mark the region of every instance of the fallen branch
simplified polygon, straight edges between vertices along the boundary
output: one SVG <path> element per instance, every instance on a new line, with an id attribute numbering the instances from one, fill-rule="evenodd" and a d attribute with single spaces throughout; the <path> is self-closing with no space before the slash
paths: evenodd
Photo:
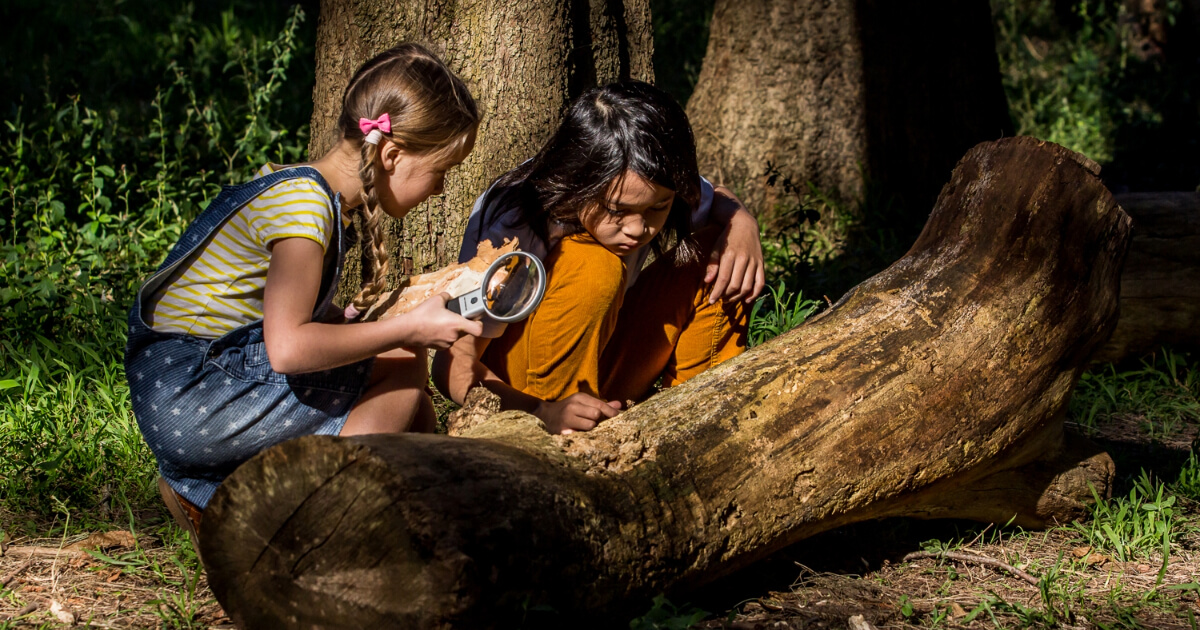
<path id="1" fill-rule="evenodd" d="M 88 555 L 84 551 L 61 548 L 36 546 L 28 547 L 14 547 L 7 549 L 6 555 L 53 556 L 79 557 Z"/>
<path id="2" fill-rule="evenodd" d="M 15 620 L 28 615 L 32 614 L 37 611 L 38 607 L 37 603 L 31 603 L 9 616 L 0 615 L 0 620 L 8 621 Z"/>
<path id="3" fill-rule="evenodd" d="M 0 588 L 5 588 L 14 580 L 31 567 L 35 560 L 32 557 L 28 559 L 16 569 L 3 578 L 0 578 Z"/>
<path id="4" fill-rule="evenodd" d="M 1039 579 L 1005 562 L 983 556 L 967 553 L 950 551 L 940 552 L 926 552 L 922 551 L 909 553 L 902 560 L 906 562 L 921 559 L 948 559 L 966 563 L 972 563 L 1004 570 L 1030 584 L 1036 587 L 1039 586 Z"/>

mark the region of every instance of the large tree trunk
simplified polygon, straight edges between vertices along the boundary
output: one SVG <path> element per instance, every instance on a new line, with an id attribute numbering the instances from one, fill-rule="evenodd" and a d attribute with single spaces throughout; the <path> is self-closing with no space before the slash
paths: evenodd
<path id="1" fill-rule="evenodd" d="M 207 508 L 201 543 L 212 590 L 240 626 L 449 627 L 507 626 L 522 607 L 546 602 L 559 610 L 606 610 L 669 588 L 692 587 L 746 565 L 807 536 L 847 523 L 886 516 L 969 517 L 1037 526 L 1081 516 L 1092 490 L 1107 493 L 1114 469 L 1106 453 L 1062 431 L 1066 403 L 1083 366 L 1116 323 L 1118 278 L 1131 223 L 1084 159 L 1058 146 L 1019 137 L 977 146 L 960 162 L 916 244 L 899 262 L 852 290 L 824 315 L 607 421 L 591 432 L 551 437 L 534 417 L 517 412 L 499 413 L 464 431 L 471 439 L 431 435 L 302 438 L 265 451 L 230 475 Z"/>
<path id="2" fill-rule="evenodd" d="M 707 53 L 688 111 L 696 134 L 702 171 L 734 188 L 760 217 L 772 218 L 778 193 L 765 185 L 768 162 L 798 185 L 808 181 L 849 201 L 863 197 L 863 170 L 885 191 L 897 193 L 912 207 L 927 209 L 958 158 L 975 143 L 1012 134 L 1001 82 L 987 0 L 940 0 L 933 2 L 885 0 L 827 0 L 823 2 L 796 2 L 792 0 L 716 0 Z"/>
<path id="3" fill-rule="evenodd" d="M 316 80 L 310 157 L 317 158 L 332 146 L 342 93 L 350 76 L 361 63 L 377 53 L 402 41 L 416 41 L 432 48 L 464 79 L 481 106 L 483 118 L 473 155 L 447 176 L 446 193 L 421 205 L 401 222 L 389 220 L 389 249 L 393 254 L 392 287 L 399 276 L 426 271 L 456 261 L 463 228 L 472 202 L 495 177 L 530 157 L 557 125 L 569 100 L 594 84 L 625 78 L 653 80 L 651 31 L 648 0 L 489 0 L 473 3 L 445 0 L 400 3 L 389 0 L 322 0 L 318 27 Z M 360 282 L 359 257 L 350 255 L 343 295 Z"/>
<path id="4" fill-rule="evenodd" d="M 1128 254 L 1121 277 L 1120 318 L 1114 333 L 1094 359 L 1101 361 L 1114 361 L 1151 351 L 1164 344 L 1179 347 L 1200 348 L 1200 193 L 1175 192 L 1171 193 L 1134 193 L 1119 195 L 1117 200 L 1133 219 L 1133 231 Z"/>

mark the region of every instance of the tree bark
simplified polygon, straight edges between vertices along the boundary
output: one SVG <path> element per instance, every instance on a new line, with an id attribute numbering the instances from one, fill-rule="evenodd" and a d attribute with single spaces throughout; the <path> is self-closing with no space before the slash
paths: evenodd
<path id="1" fill-rule="evenodd" d="M 822 2 L 795 2 L 791 0 L 716 0 L 708 48 L 696 88 L 686 108 L 695 130 L 702 171 L 732 187 L 761 218 L 774 218 L 780 193 L 766 185 L 768 163 L 797 184 L 808 182 L 847 201 L 862 199 L 865 174 L 884 191 L 895 193 L 916 210 L 928 208 L 957 159 L 975 143 L 1012 134 L 996 56 L 989 4 L 986 0 L 924 2 L 885 0 L 826 0 Z"/>
<path id="2" fill-rule="evenodd" d="M 1128 254 L 1121 277 L 1120 319 L 1112 336 L 1094 359 L 1098 361 L 1115 361 L 1143 354 L 1165 344 L 1177 347 L 1200 348 L 1200 193 L 1176 192 L 1172 193 L 1131 193 L 1117 196 L 1117 201 L 1133 219 L 1133 231 Z"/>
<path id="3" fill-rule="evenodd" d="M 968 517 L 1038 526 L 1079 516 L 1094 488 L 1107 494 L 1114 468 L 1108 456 L 1080 438 L 1064 437 L 1062 418 L 1083 365 L 1116 324 L 1118 279 L 1130 223 L 1085 160 L 1065 149 L 1025 137 L 978 145 L 959 163 L 916 244 L 901 260 L 849 292 L 832 309 L 802 326 L 657 396 L 586 433 L 550 437 L 536 418 L 519 412 L 502 412 L 463 430 L 470 439 L 431 435 L 302 438 L 270 449 L 239 468 L 221 487 L 206 511 L 201 546 L 212 589 L 230 616 L 242 627 L 334 625 L 361 627 L 505 627 L 529 605 L 547 603 L 559 611 L 608 610 L 667 589 L 693 588 L 826 529 L 881 516 Z"/>
<path id="4" fill-rule="evenodd" d="M 388 219 L 388 243 L 393 259 L 390 287 L 394 287 L 401 276 L 428 271 L 456 261 L 461 237 L 472 202 L 494 178 L 530 157 L 557 125 L 569 100 L 594 84 L 628 77 L 653 81 L 651 32 L 648 0 L 552 0 L 541 2 L 511 0 L 394 2 L 387 0 L 322 0 L 318 25 L 316 77 L 310 158 L 320 157 L 332 146 L 343 89 L 356 68 L 373 55 L 400 42 L 415 41 L 429 46 L 465 81 L 482 108 L 483 117 L 473 155 L 448 174 L 444 194 L 423 203 L 401 222 Z M 342 298 L 352 295 L 360 282 L 361 264 L 356 250 L 349 256 Z"/>

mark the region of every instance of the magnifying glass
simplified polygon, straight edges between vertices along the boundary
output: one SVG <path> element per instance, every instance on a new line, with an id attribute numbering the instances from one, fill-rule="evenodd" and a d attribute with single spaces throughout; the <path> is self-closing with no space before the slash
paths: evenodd
<path id="1" fill-rule="evenodd" d="M 476 318 L 485 314 L 493 320 L 506 323 L 520 321 L 529 316 L 539 305 L 545 291 L 547 274 L 539 258 L 527 252 L 517 251 L 501 255 L 485 270 L 480 288 L 451 299 L 446 308 L 467 318 Z"/>

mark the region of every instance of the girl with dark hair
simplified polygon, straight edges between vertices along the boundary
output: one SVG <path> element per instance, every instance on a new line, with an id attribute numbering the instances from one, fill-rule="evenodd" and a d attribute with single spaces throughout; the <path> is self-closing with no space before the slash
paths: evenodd
<path id="1" fill-rule="evenodd" d="M 434 380 L 444 394 L 461 404 L 470 387 L 482 384 L 500 396 L 503 408 L 525 410 L 541 418 L 552 433 L 586 430 L 617 413 L 625 400 L 645 398 L 659 379 L 669 388 L 745 350 L 748 314 L 745 305 L 760 293 L 765 279 L 757 223 L 728 190 L 714 187 L 698 175 L 693 135 L 683 109 L 663 91 L 643 82 L 627 81 L 588 90 L 572 103 L 560 127 L 535 156 L 501 177 L 476 202 L 464 235 L 460 263 L 474 257 L 479 243 L 488 239 L 496 246 L 515 237 L 521 248 L 545 259 L 549 275 L 544 301 L 530 319 L 506 326 L 485 320 L 483 336 L 463 338 L 434 359 Z M 652 252 L 656 260 L 642 269 Z"/>

